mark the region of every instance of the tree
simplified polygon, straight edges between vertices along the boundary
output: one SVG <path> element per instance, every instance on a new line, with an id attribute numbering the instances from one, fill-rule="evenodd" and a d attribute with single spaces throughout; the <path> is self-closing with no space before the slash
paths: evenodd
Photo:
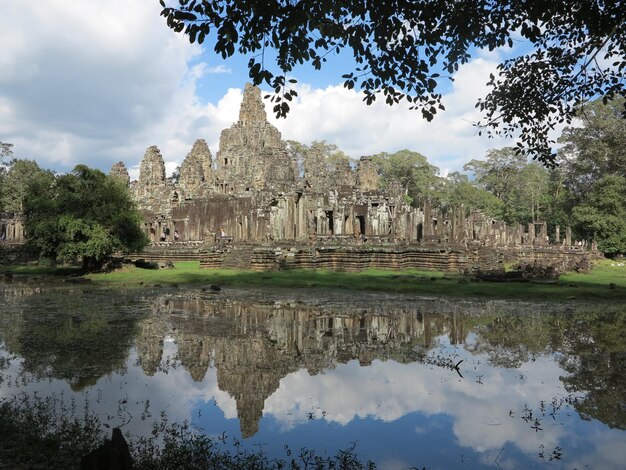
<path id="1" fill-rule="evenodd" d="M 564 146 L 559 151 L 559 156 L 562 161 L 561 165 L 565 171 L 565 183 L 578 197 L 579 201 L 585 201 L 592 187 L 597 180 L 607 175 L 614 175 L 626 177 L 626 122 L 620 111 L 626 102 L 624 97 L 605 104 L 601 100 L 597 100 L 580 110 L 579 121 L 583 126 L 565 128 L 559 140 Z"/>
<path id="2" fill-rule="evenodd" d="M 443 195 L 444 203 L 448 206 L 457 206 L 463 204 L 467 210 L 474 209 L 478 209 L 487 215 L 497 219 L 502 219 L 504 208 L 503 202 L 487 190 L 478 187 L 470 182 L 468 176 L 457 172 L 452 172 L 446 177 Z"/>
<path id="3" fill-rule="evenodd" d="M 509 200 L 510 218 L 522 222 L 536 222 L 544 219 L 551 200 L 549 190 L 549 173 L 544 167 L 536 163 L 529 163 L 520 171 L 513 186 Z"/>
<path id="4" fill-rule="evenodd" d="M 626 252 L 626 178 L 621 176 L 609 175 L 600 179 L 594 183 L 587 202 L 578 206 L 574 207 L 572 214 L 576 231 L 584 239 L 597 241 L 599 250 L 610 256 Z"/>
<path id="5" fill-rule="evenodd" d="M 555 233 L 555 226 L 565 227 L 571 225 L 571 212 L 574 205 L 574 197 L 570 188 L 565 185 L 566 175 L 566 171 L 562 165 L 554 168 L 549 171 L 549 176 L 547 198 L 547 206 L 544 211 L 545 219 L 548 224 L 548 229 L 550 233 Z"/>
<path id="6" fill-rule="evenodd" d="M 383 187 L 388 187 L 394 182 L 398 182 L 404 189 L 408 197 L 408 202 L 417 207 L 422 206 L 427 200 L 438 200 L 443 183 L 438 174 L 440 169 L 428 162 L 426 157 L 419 153 L 405 149 L 391 154 L 383 152 L 372 156 L 373 160 L 377 164 Z"/>
<path id="7" fill-rule="evenodd" d="M 334 0 L 277 0 L 261 2 L 254 0 L 179 0 L 176 6 L 166 6 L 165 0 L 160 0 L 168 26 L 178 32 L 184 32 L 192 43 L 210 41 L 215 52 L 226 58 L 238 53 L 249 56 L 249 74 L 256 86 L 264 82 L 275 89 L 275 114 L 285 116 L 296 93 L 292 88 L 295 79 L 286 77 L 300 64 L 307 63 L 320 70 L 330 54 L 346 50 L 353 55 L 356 65 L 342 76 L 346 88 L 360 88 L 368 105 L 381 95 L 389 105 L 405 99 L 429 121 L 442 108 L 440 87 L 464 63 L 469 61 L 473 50 L 511 46 L 520 35 L 530 46 L 529 52 L 500 64 L 498 74 L 491 77 L 489 94 L 477 104 L 486 116 L 478 125 L 488 133 L 510 135 L 519 130 L 527 152 L 545 162 L 553 162 L 548 133 L 557 122 L 571 121 L 576 104 L 598 96 L 611 97 L 625 90 L 623 74 L 626 68 L 626 11 L 620 1 L 583 1 L 523 2 L 459 0 L 454 2 L 430 0 L 409 0 L 354 2 Z M 275 57 L 275 67 L 271 65 L 269 57 Z"/>
<path id="8" fill-rule="evenodd" d="M 2 194 L 4 183 L 8 169 L 13 161 L 13 153 L 12 149 L 13 145 L 11 144 L 0 141 L 0 194 Z M 5 210 L 1 202 L 0 203 L 0 211 Z"/>
<path id="9" fill-rule="evenodd" d="M 343 184 L 351 184 L 352 172 L 352 168 L 351 159 L 341 150 L 334 144 L 329 144 L 324 141 L 315 141 L 308 145 L 300 143 L 296 141 L 287 141 L 287 149 L 291 157 L 294 160 L 298 175 L 303 177 L 308 184 L 317 189 L 328 188 Z"/>
<path id="10" fill-rule="evenodd" d="M 47 178 L 50 182 L 53 178 L 53 172 L 41 169 L 35 161 L 18 159 L 12 163 L 0 188 L 0 206 L 4 211 L 11 212 L 22 212 L 24 200 L 27 194 L 28 187 L 33 179 L 42 178 Z"/>
<path id="11" fill-rule="evenodd" d="M 0 164 L 2 164 L 4 160 L 12 160 L 13 156 L 13 152 L 12 150 L 13 144 L 7 143 L 0 141 Z"/>
<path id="12" fill-rule="evenodd" d="M 43 178 L 37 178 L 29 185 L 24 203 L 25 227 L 28 242 L 38 250 L 41 255 L 65 262 L 73 262 L 82 261 L 83 269 L 88 271 L 100 268 L 115 251 L 138 251 L 147 244 L 147 238 L 141 227 L 142 221 L 128 190 L 120 181 L 101 172 L 78 164 L 71 173 L 59 176 L 51 182 Z"/>
<path id="13" fill-rule="evenodd" d="M 513 182 L 516 178 L 518 174 L 526 164 L 526 158 L 515 151 L 513 148 L 506 147 L 501 149 L 493 149 L 488 151 L 484 160 L 472 160 L 464 165 L 463 169 L 472 173 L 475 177 L 476 184 L 480 187 L 492 193 L 501 200 L 505 200 L 507 195 L 511 188 Z"/>
<path id="14" fill-rule="evenodd" d="M 525 223 L 538 221 L 544 217 L 550 205 L 550 197 L 549 188 L 550 175 L 544 167 L 536 163 L 528 163 L 525 156 L 508 147 L 507 148 L 489 150 L 485 160 L 472 160 L 464 166 L 464 170 L 473 172 L 475 178 L 475 182 L 478 187 L 488 191 L 503 202 L 501 218 L 508 223 Z"/>

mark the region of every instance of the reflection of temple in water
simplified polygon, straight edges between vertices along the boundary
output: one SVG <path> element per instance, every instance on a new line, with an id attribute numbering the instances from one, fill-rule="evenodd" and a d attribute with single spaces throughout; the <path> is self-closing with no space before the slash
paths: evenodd
<path id="1" fill-rule="evenodd" d="M 171 335 L 177 340 L 179 361 L 195 381 L 202 381 L 209 367 L 216 367 L 218 387 L 227 392 L 236 400 L 242 436 L 249 437 L 258 432 L 258 424 L 263 412 L 265 400 L 277 390 L 281 379 L 303 367 L 313 376 L 340 363 L 358 360 L 361 365 L 369 365 L 372 361 L 393 359 L 399 362 L 415 361 L 415 347 L 431 347 L 437 336 L 448 334 L 452 343 L 462 343 L 466 335 L 459 314 L 426 313 L 422 307 L 385 308 L 385 313 L 372 310 L 327 309 L 296 303 L 278 303 L 250 304 L 240 301 L 188 299 L 173 297 L 161 298 L 154 302 L 154 316 L 140 322 L 137 346 L 140 364 L 147 375 L 153 375 L 161 364 L 164 336 Z"/>

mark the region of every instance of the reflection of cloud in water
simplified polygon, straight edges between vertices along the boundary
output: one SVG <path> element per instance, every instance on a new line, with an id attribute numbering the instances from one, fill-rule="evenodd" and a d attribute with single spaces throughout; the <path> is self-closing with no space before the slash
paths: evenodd
<path id="1" fill-rule="evenodd" d="M 281 380 L 280 388 L 266 401 L 264 414 L 274 416 L 287 430 L 306 420 L 311 410 L 319 410 L 317 418 L 323 411 L 325 420 L 345 425 L 357 418 L 374 418 L 387 422 L 396 420 L 410 413 L 417 412 L 430 416 L 442 413 L 454 416 L 454 432 L 460 445 L 472 448 L 479 452 L 498 450 L 510 441 L 526 453 L 535 453 L 541 443 L 547 448 L 556 446 L 567 431 L 557 423 L 544 420 L 542 433 L 531 432 L 530 425 L 519 417 L 523 403 L 535 408 L 542 397 L 547 400 L 565 393 L 558 377 L 562 371 L 551 359 L 540 358 L 529 367 L 525 364 L 519 370 L 503 370 L 480 366 L 486 362 L 484 357 L 472 358 L 465 354 L 465 365 L 476 364 L 476 370 L 463 371 L 465 378 L 461 380 L 455 372 L 419 364 L 402 364 L 392 361 L 373 361 L 369 367 L 360 367 L 356 360 L 312 377 L 304 369 L 291 374 Z M 475 382 L 480 374 L 482 384 Z M 515 415 L 509 416 L 509 410 L 513 410 Z"/>
<path id="2" fill-rule="evenodd" d="M 599 469 L 624 468 L 626 460 L 626 443 L 623 436 L 615 434 L 609 435 L 601 429 L 584 439 L 596 443 L 594 451 L 578 458 L 573 461 L 571 467 L 574 468 L 595 468 Z"/>
<path id="3" fill-rule="evenodd" d="M 106 423 L 113 427 L 122 425 L 123 430 L 138 435 L 149 435 L 154 421 L 159 420 L 161 411 L 165 411 L 170 422 L 180 422 L 191 419 L 195 404 L 199 401 L 206 402 L 214 400 L 227 418 L 237 418 L 236 402 L 225 392 L 218 389 L 215 369 L 211 368 L 202 382 L 193 381 L 188 372 L 181 366 L 169 367 L 166 372 L 160 371 L 149 377 L 144 374 L 141 368 L 136 366 L 138 359 L 136 351 L 132 349 L 124 371 L 101 377 L 94 386 L 89 388 L 79 395 L 74 394 L 67 382 L 55 379 L 47 380 L 31 380 L 22 373 L 23 359 L 12 359 L 9 367 L 3 371 L 3 377 L 13 379 L 4 381 L 0 390 L 0 397 L 10 397 L 20 392 L 30 395 L 36 393 L 40 396 L 74 397 L 76 401 L 78 410 L 82 410 L 84 403 Z M 164 359 L 173 358 L 176 353 L 176 344 L 165 340 L 164 349 Z M 142 418 L 146 409 L 146 398 L 149 402 L 148 411 L 151 417 Z"/>

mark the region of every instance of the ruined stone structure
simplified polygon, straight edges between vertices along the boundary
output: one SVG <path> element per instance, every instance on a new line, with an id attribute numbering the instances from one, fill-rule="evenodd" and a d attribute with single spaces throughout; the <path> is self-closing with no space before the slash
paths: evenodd
<path id="1" fill-rule="evenodd" d="M 11 213 L 4 213 L 0 212 L 0 243 L 21 244 L 25 242 L 24 227 L 24 222 L 21 214 Z"/>
<path id="2" fill-rule="evenodd" d="M 348 159 L 330 159 L 318 152 L 310 151 L 305 156 L 300 174 L 278 130 L 268 122 L 259 88 L 246 84 L 238 121 L 221 133 L 218 151 L 214 162 L 205 140 L 197 140 L 180 167 L 178 181 L 167 181 L 165 174 L 164 160 L 156 146 L 149 147 L 141 163 L 139 179 L 130 186 L 145 217 L 146 230 L 164 258 L 173 253 L 180 259 L 200 259 L 205 267 L 224 266 L 260 269 L 277 269 L 295 267 L 323 267 L 357 269 L 368 267 L 411 267 L 454 270 L 464 269 L 498 256 L 492 251 L 507 252 L 513 257 L 519 248 L 528 258 L 528 246 L 532 253 L 560 251 L 570 252 L 571 239 L 569 228 L 562 243 L 549 245 L 546 222 L 511 226 L 460 206 L 447 209 L 445 213 L 427 204 L 417 209 L 406 204 L 402 187 L 393 184 L 381 190 L 375 163 L 368 157 L 361 157 L 353 169 Z M 127 172 L 119 162 L 110 172 L 124 179 Z M 202 253 L 181 249 L 191 245 L 203 245 Z"/>
<path id="3" fill-rule="evenodd" d="M 166 241 L 173 241 L 173 234 L 177 232 L 180 241 L 212 242 L 225 238 L 240 243 L 259 243 L 283 240 L 306 243 L 330 237 L 356 241 L 368 236 L 418 242 L 417 226 L 423 221 L 423 212 L 404 203 L 401 191 L 379 191 L 376 169 L 372 161 L 364 156 L 355 171 L 346 159 L 331 164 L 321 155 L 312 154 L 304 161 L 304 175 L 297 175 L 295 160 L 290 156 L 278 130 L 268 122 L 259 89 L 247 84 L 238 121 L 222 132 L 214 166 L 209 149 L 204 140 L 197 141 L 179 169 L 179 177 L 176 183 L 166 181 L 163 157 L 156 146 L 149 147 L 141 163 L 139 179 L 130 186 L 144 216 L 152 242 L 160 242 L 164 232 Z M 111 173 L 123 176 L 125 169 L 117 163 Z"/>

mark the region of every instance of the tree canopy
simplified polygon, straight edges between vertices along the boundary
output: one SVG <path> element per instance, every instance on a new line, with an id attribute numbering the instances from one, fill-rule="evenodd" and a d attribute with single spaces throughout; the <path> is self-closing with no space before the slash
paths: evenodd
<path id="1" fill-rule="evenodd" d="M 289 103 L 297 94 L 292 85 L 296 82 L 290 75 L 296 66 L 307 63 L 321 70 L 329 55 L 345 50 L 354 57 L 356 66 L 342 74 L 345 88 L 362 90 L 367 105 L 381 97 L 390 105 L 405 100 L 429 121 L 443 107 L 441 91 L 443 82 L 450 80 L 461 64 L 468 62 L 476 49 L 492 50 L 505 46 L 511 47 L 520 38 L 530 46 L 528 52 L 501 63 L 489 82 L 490 92 L 476 104 L 485 115 L 477 125 L 489 134 L 512 135 L 518 131 L 521 135 L 520 149 L 544 162 L 554 162 L 548 132 L 559 122 L 571 122 L 577 104 L 600 96 L 610 98 L 625 91 L 626 49 L 626 9 L 621 1 L 536 1 L 526 2 L 459 0 L 452 2 L 432 0 L 408 0 L 353 2 L 334 0 L 276 0 L 260 2 L 256 0 L 178 0 L 172 7 L 160 0 L 169 27 L 188 36 L 191 42 L 210 42 L 215 52 L 227 59 L 237 53 L 249 56 L 249 74 L 255 84 L 265 83 L 276 91 L 274 113 L 284 117 L 289 110 Z"/>
<path id="2" fill-rule="evenodd" d="M 0 140 L 0 194 L 2 193 L 2 189 L 4 185 L 5 180 L 8 169 L 13 160 L 13 153 L 12 149 L 13 145 L 9 143 L 5 143 Z M 5 210 L 0 201 L 0 212 Z"/>
<path id="3" fill-rule="evenodd" d="M 452 172 L 445 177 L 442 195 L 442 202 L 446 207 L 464 205 L 466 209 L 479 209 L 489 216 L 498 219 L 503 219 L 504 213 L 504 202 L 489 191 L 479 186 L 474 179 L 472 182 L 467 175 L 456 172 Z"/>
<path id="4" fill-rule="evenodd" d="M 626 119 L 621 116 L 621 109 L 626 103 L 623 97 L 606 104 L 599 100 L 592 102 L 579 113 L 580 126 L 565 128 L 559 140 L 564 146 L 559 150 L 559 158 L 565 171 L 565 182 L 581 200 L 585 200 L 597 180 L 607 175 L 626 176 Z"/>
<path id="5" fill-rule="evenodd" d="M 44 178 L 34 178 L 28 188 L 24 202 L 25 228 L 28 242 L 38 250 L 41 255 L 65 262 L 74 262 L 81 261 L 85 270 L 99 269 L 115 251 L 138 251 L 147 244 L 147 238 L 141 227 L 141 218 L 127 188 L 115 178 L 83 165 L 77 165 L 72 172 L 52 179 Z"/>
<path id="6" fill-rule="evenodd" d="M 13 144 L 1 142 L 0 140 L 0 164 L 6 159 L 11 159 L 13 156 L 13 152 L 12 150 Z"/>
<path id="7" fill-rule="evenodd" d="M 0 210 L 8 212 L 22 212 L 24 201 L 27 195 L 29 185 L 34 179 L 44 178 L 51 182 L 54 177 L 51 171 L 41 169 L 35 161 L 29 160 L 17 159 L 12 162 L 0 187 Z"/>
<path id="8" fill-rule="evenodd" d="M 421 206 L 428 200 L 437 199 L 442 182 L 438 175 L 440 169 L 429 163 L 426 157 L 419 153 L 405 149 L 391 154 L 385 152 L 371 156 L 377 165 L 383 187 L 388 187 L 395 182 L 399 183 L 406 192 L 407 201 L 416 206 Z"/>
<path id="9" fill-rule="evenodd" d="M 587 240 L 596 240 L 601 251 L 609 255 L 613 255 L 626 252 L 626 178 L 620 176 L 608 175 L 596 181 L 589 194 L 589 199 L 584 203 L 573 208 L 573 220 L 578 233 Z"/>

